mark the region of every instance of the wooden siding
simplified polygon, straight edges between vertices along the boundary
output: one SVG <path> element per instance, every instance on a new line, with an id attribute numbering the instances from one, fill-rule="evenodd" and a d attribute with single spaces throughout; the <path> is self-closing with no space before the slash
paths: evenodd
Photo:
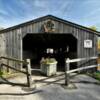
<path id="1" fill-rule="evenodd" d="M 22 42 L 23 38 L 27 35 L 26 34 L 32 33 L 33 34 L 40 34 L 42 33 L 41 28 L 41 27 L 44 23 L 44 22 L 48 20 L 49 19 L 44 19 L 46 20 L 40 20 L 40 22 L 31 23 L 27 25 L 22 26 L 18 28 L 10 30 L 6 32 L 3 32 L 3 34 L 0 34 L 0 56 L 3 56 L 14 57 L 22 60 L 22 44 L 23 46 Z M 89 57 L 96 56 L 97 54 L 97 50 L 96 46 L 97 38 L 95 34 L 96 33 L 90 32 L 89 32 L 85 30 L 78 28 L 73 25 L 73 26 L 68 24 L 62 23 L 59 21 L 50 19 L 54 22 L 54 23 L 56 30 L 54 33 L 55 35 L 55 33 L 60 34 L 69 34 L 69 33 L 73 35 L 77 40 L 77 57 L 80 58 L 85 57 Z M 84 48 L 84 40 L 86 40 L 87 39 L 91 39 L 93 43 L 93 47 L 90 49 L 88 49 Z M 50 34 L 49 32 L 48 34 Z"/>

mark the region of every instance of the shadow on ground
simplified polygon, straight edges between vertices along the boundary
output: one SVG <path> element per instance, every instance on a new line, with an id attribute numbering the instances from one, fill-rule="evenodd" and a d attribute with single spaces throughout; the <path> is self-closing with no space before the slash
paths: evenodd
<path id="1" fill-rule="evenodd" d="M 37 80 L 39 79 L 34 80 L 35 84 L 40 83 L 47 83 L 44 85 L 56 84 L 60 85 L 64 84 L 64 83 L 60 83 L 60 81 L 64 80 L 62 81 L 64 82 L 65 78 L 65 77 L 64 73 L 61 74 L 49 77 L 46 77 L 42 79 Z M 0 95 L 13 95 L 18 96 L 29 95 L 43 92 L 43 90 L 33 89 L 32 91 L 23 93 L 0 93 Z M 70 82 L 73 83 L 78 84 L 76 83 L 90 84 L 100 85 L 100 82 L 94 82 L 82 80 L 74 80 L 75 76 L 80 75 L 78 74 L 74 74 L 76 75 L 71 75 L 70 78 L 71 79 Z M 3 77 L 0 77 L 1 79 L 0 84 L 8 84 L 14 86 L 27 87 L 27 85 L 26 84 L 14 83 L 13 83 L 9 81 Z M 49 79 L 53 79 L 52 78 L 56 80 L 51 80 Z"/>
<path id="2" fill-rule="evenodd" d="M 41 90 L 36 90 L 31 92 L 25 93 L 0 93 L 0 95 L 9 95 L 20 96 L 29 95 L 39 93 L 43 91 Z"/>
<path id="3" fill-rule="evenodd" d="M 14 86 L 24 86 L 25 87 L 26 86 L 27 88 L 27 84 L 21 83 L 15 83 L 11 82 L 7 79 L 1 76 L 0 79 L 0 84 L 6 84 Z"/>
<path id="4" fill-rule="evenodd" d="M 59 83 L 59 82 L 63 80 L 65 82 L 65 74 L 63 73 L 58 75 L 47 77 L 42 79 L 36 80 L 33 81 L 36 83 L 48 83 L 45 85 L 56 84 L 61 85 L 65 83 Z M 100 85 L 100 82 L 96 81 L 98 82 L 94 82 L 82 80 L 80 81 L 81 80 L 77 81 L 79 80 L 75 81 L 77 80 L 73 80 L 75 76 L 76 77 L 78 75 L 82 75 L 80 74 L 73 74 L 75 75 L 71 75 L 70 78 L 70 83 L 78 83 L 91 84 Z M 56 80 L 52 81 L 47 81 L 51 79 L 52 79 L 52 78 Z"/>

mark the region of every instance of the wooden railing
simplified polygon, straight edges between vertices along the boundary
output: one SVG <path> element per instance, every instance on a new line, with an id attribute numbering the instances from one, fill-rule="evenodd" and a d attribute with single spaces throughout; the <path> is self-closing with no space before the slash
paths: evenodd
<path id="1" fill-rule="evenodd" d="M 27 76 L 27 83 L 28 87 L 31 87 L 32 82 L 31 75 L 31 68 L 30 59 L 26 59 L 26 61 L 17 59 L 16 58 L 6 57 L 2 57 L 4 56 L 0 57 L 1 63 L 1 68 L 4 67 L 9 68 L 7 69 L 11 69 L 24 74 Z M 19 69 L 14 67 L 13 65 L 13 67 L 10 65 L 9 64 L 10 61 L 15 61 L 13 62 L 20 63 L 26 65 L 26 71 L 23 71 Z M 3 60 L 7 60 L 8 63 L 6 64 L 1 61 Z"/>
<path id="2" fill-rule="evenodd" d="M 2 60 L 3 59 L 11 61 L 14 61 L 18 63 L 28 64 L 28 62 L 23 60 L 20 60 L 15 58 L 9 57 L 5 57 L 1 56 L 0 59 Z"/>
<path id="3" fill-rule="evenodd" d="M 93 68 L 98 66 L 99 65 L 94 65 L 86 66 L 74 69 L 70 70 L 70 63 L 79 62 L 87 60 L 91 61 L 89 60 L 97 60 L 98 57 L 88 57 L 90 58 L 85 58 L 71 59 L 71 60 L 68 58 L 67 57 L 65 68 L 65 85 L 69 85 L 69 79 L 70 73 L 83 70 Z"/>

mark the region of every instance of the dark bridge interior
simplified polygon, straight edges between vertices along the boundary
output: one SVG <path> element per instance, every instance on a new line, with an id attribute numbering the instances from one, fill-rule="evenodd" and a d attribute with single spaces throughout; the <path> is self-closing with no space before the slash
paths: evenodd
<path id="1" fill-rule="evenodd" d="M 40 61 L 42 57 L 54 57 L 58 62 L 58 70 L 64 70 L 65 60 L 65 58 L 69 58 L 72 59 L 77 57 L 77 40 L 73 35 L 69 34 L 55 34 L 47 33 L 49 34 L 44 33 L 46 34 L 27 34 L 23 39 L 23 59 L 29 58 L 31 59 L 31 63 L 33 66 L 33 68 L 39 68 Z M 52 48 L 53 49 L 53 53 L 52 54 L 48 54 L 47 51 L 48 48 Z"/>

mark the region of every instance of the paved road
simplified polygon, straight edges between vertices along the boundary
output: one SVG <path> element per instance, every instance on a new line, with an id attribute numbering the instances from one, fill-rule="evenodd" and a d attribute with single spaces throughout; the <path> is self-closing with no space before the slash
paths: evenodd
<path id="1" fill-rule="evenodd" d="M 99 83 L 94 79 L 91 78 L 91 77 L 84 75 L 77 75 L 79 76 L 75 76 L 71 81 L 76 85 L 77 89 L 65 89 L 60 85 L 64 82 L 63 78 L 61 81 L 59 78 L 59 81 L 55 82 L 54 81 L 49 84 L 44 84 L 46 85 L 41 86 L 36 89 L 32 91 L 24 91 L 22 87 L 17 86 L 5 85 L 7 84 L 0 85 L 0 100 L 100 100 L 100 85 L 96 84 Z M 51 81 L 47 80 L 46 79 L 45 83 L 48 82 L 48 83 Z M 64 77 L 63 75 L 62 77 Z M 54 80 L 53 78 L 52 80 Z M 21 79 L 22 81 L 22 78 Z"/>

